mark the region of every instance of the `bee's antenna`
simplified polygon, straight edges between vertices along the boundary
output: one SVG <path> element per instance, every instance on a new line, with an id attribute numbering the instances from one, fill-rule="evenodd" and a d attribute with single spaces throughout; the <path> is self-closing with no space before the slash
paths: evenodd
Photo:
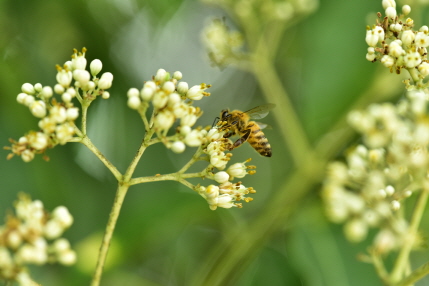
<path id="1" fill-rule="evenodd" d="M 213 125 L 212 123 L 212 128 L 215 127 L 218 122 L 219 122 L 220 118 L 218 117 L 217 116 L 214 120 Z"/>

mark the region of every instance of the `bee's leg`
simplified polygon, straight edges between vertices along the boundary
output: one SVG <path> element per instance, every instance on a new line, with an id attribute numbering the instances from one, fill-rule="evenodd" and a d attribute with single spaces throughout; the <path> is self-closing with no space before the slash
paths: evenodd
<path id="1" fill-rule="evenodd" d="M 246 142 L 249 137 L 250 133 L 251 133 L 251 129 L 248 129 L 246 133 L 233 144 L 230 148 L 230 150 L 231 150 L 238 147 L 244 143 L 245 142 Z"/>
<path id="2" fill-rule="evenodd" d="M 235 132 L 230 131 L 226 133 L 225 133 L 223 137 L 224 138 L 228 138 L 232 136 L 233 135 L 235 135 Z"/>

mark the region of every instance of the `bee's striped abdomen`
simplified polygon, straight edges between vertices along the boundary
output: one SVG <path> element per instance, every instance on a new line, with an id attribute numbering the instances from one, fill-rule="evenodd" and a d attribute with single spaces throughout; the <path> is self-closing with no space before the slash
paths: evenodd
<path id="1" fill-rule="evenodd" d="M 263 156 L 267 157 L 271 157 L 272 155 L 271 146 L 268 141 L 264 134 L 259 127 L 255 122 L 249 122 L 248 126 L 246 126 L 252 130 L 250 135 L 248 139 L 248 141 L 251 145 L 257 152 Z"/>

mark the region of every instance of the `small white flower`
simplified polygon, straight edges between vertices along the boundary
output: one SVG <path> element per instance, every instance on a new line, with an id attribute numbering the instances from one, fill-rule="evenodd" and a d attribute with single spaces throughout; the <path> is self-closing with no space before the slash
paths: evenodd
<path id="1" fill-rule="evenodd" d="M 61 224 L 58 220 L 52 219 L 47 222 L 44 227 L 44 233 L 47 239 L 53 239 L 57 238 L 63 234 L 64 229 Z"/>
<path id="2" fill-rule="evenodd" d="M 51 87 L 50 86 L 46 86 L 44 87 L 43 87 L 40 95 L 44 98 L 47 99 L 51 97 L 52 97 L 53 93 L 53 91 Z"/>
<path id="3" fill-rule="evenodd" d="M 185 94 L 187 93 L 189 89 L 188 84 L 187 82 L 179 82 L 177 86 L 177 91 L 181 94 Z"/>
<path id="4" fill-rule="evenodd" d="M 55 122 L 59 123 L 63 123 L 67 118 L 67 112 L 65 107 L 61 106 L 53 106 L 50 110 L 50 116 Z"/>
<path id="5" fill-rule="evenodd" d="M 247 175 L 247 169 L 244 163 L 236 163 L 232 165 L 227 169 L 227 172 L 231 177 L 242 178 Z"/>
<path id="6" fill-rule="evenodd" d="M 192 114 L 187 114 L 181 118 L 181 125 L 184 126 L 188 126 L 192 127 L 196 122 L 198 118 L 196 115 Z"/>
<path id="7" fill-rule="evenodd" d="M 212 153 L 210 159 L 210 164 L 211 164 L 215 167 L 220 170 L 222 170 L 226 167 L 228 160 L 224 152 L 215 152 L 217 153 Z"/>
<path id="8" fill-rule="evenodd" d="M 181 118 L 189 114 L 188 109 L 189 111 L 189 107 L 186 103 L 180 102 L 182 103 L 177 104 L 174 108 L 173 112 L 176 117 L 177 118 Z"/>
<path id="9" fill-rule="evenodd" d="M 187 134 L 184 141 L 186 145 L 187 145 L 191 147 L 197 147 L 201 145 L 202 143 L 202 138 L 203 138 L 201 134 L 198 130 L 192 130 L 191 132 Z"/>
<path id="10" fill-rule="evenodd" d="M 186 149 L 186 145 L 181 141 L 175 141 L 171 146 L 171 150 L 176 153 L 183 153 L 185 150 Z"/>
<path id="11" fill-rule="evenodd" d="M 367 60 L 373 62 L 376 57 L 376 56 L 373 52 L 373 54 L 368 53 L 367 52 L 366 57 Z"/>
<path id="12" fill-rule="evenodd" d="M 98 59 L 94 59 L 90 64 L 90 68 L 92 76 L 94 76 L 94 77 L 101 71 L 102 67 L 102 62 Z"/>
<path id="13" fill-rule="evenodd" d="M 108 99 L 110 97 L 110 93 L 107 91 L 103 91 L 102 96 L 103 99 Z"/>
<path id="14" fill-rule="evenodd" d="M 8 246 L 12 248 L 12 249 L 16 249 L 20 246 L 23 241 L 23 239 L 20 233 L 16 230 L 13 230 L 9 232 L 7 236 L 7 242 Z"/>
<path id="15" fill-rule="evenodd" d="M 163 110 L 162 112 L 158 113 L 156 117 L 155 118 L 154 123 L 156 127 L 162 130 L 167 130 L 174 124 L 175 118 L 172 112 L 171 112 L 167 110 Z"/>
<path id="16" fill-rule="evenodd" d="M 129 97 L 127 103 L 128 107 L 130 107 L 132 109 L 138 109 L 140 107 L 141 103 L 141 101 L 139 97 L 133 96 L 131 97 Z"/>
<path id="17" fill-rule="evenodd" d="M 65 69 L 60 69 L 62 70 L 59 70 L 56 76 L 56 79 L 59 84 L 63 87 L 65 88 L 69 86 L 71 84 L 72 78 L 72 72 Z"/>
<path id="18" fill-rule="evenodd" d="M 25 150 L 21 153 L 21 157 L 24 162 L 29 162 L 33 160 L 35 155 L 31 150 L 27 149 Z"/>
<path id="19" fill-rule="evenodd" d="M 405 66 L 408 68 L 413 68 L 419 65 L 421 62 L 422 61 L 421 56 L 418 52 L 414 52 L 410 51 L 404 57 Z"/>
<path id="20" fill-rule="evenodd" d="M 392 18 L 390 19 L 395 19 L 397 15 L 396 8 L 392 7 L 387 7 L 385 11 L 387 17 Z"/>
<path id="21" fill-rule="evenodd" d="M 381 62 L 384 66 L 388 67 L 392 67 L 395 63 L 395 59 L 393 57 L 386 55 L 385 55 L 381 58 Z"/>
<path id="22" fill-rule="evenodd" d="M 376 30 L 367 30 L 367 31 L 366 35 L 365 40 L 368 45 L 372 47 L 376 46 L 379 40 L 379 37 L 375 31 Z"/>
<path id="23" fill-rule="evenodd" d="M 61 84 L 57 84 L 54 86 L 54 90 L 56 94 L 62 94 L 65 90 L 65 89 Z"/>
<path id="24" fill-rule="evenodd" d="M 159 69 L 156 74 L 155 76 L 155 80 L 161 82 L 161 83 L 167 80 L 168 78 L 168 73 L 163 69 Z"/>
<path id="25" fill-rule="evenodd" d="M 402 8 L 402 12 L 404 15 L 408 15 L 411 11 L 411 7 L 408 5 L 404 5 Z"/>
<path id="26" fill-rule="evenodd" d="M 85 55 L 85 53 L 78 55 L 73 58 L 72 59 L 72 70 L 85 70 L 87 62 L 86 58 L 84 57 Z"/>
<path id="27" fill-rule="evenodd" d="M 72 120 L 72 121 L 76 119 L 79 115 L 79 109 L 76 107 L 70 107 L 72 108 L 68 108 L 66 112 L 67 120 Z"/>
<path id="28" fill-rule="evenodd" d="M 35 94 L 35 90 L 33 85 L 29 83 L 24 83 L 21 88 L 22 92 L 27 93 L 25 94 L 31 95 Z"/>
<path id="29" fill-rule="evenodd" d="M 177 80 L 183 79 L 182 78 L 182 73 L 179 71 L 175 71 L 173 75 L 173 78 Z"/>
<path id="30" fill-rule="evenodd" d="M 63 101 L 63 102 L 68 103 L 70 103 L 72 99 L 71 93 L 70 95 L 68 92 L 64 92 L 61 96 L 61 97 Z"/>
<path id="31" fill-rule="evenodd" d="M 35 97 L 30 95 L 27 95 L 24 99 L 24 105 L 25 105 L 29 107 L 33 104 L 34 101 L 35 103 Z"/>
<path id="32" fill-rule="evenodd" d="M 41 100 L 36 100 L 38 101 L 34 101 L 30 106 L 30 110 L 32 114 L 36 117 L 41 118 L 45 117 L 47 112 L 46 110 L 46 106 L 45 102 Z"/>
<path id="33" fill-rule="evenodd" d="M 358 219 L 354 219 L 346 223 L 344 231 L 347 238 L 349 240 L 353 242 L 359 242 L 366 238 L 366 236 L 368 232 L 368 227 L 366 223 L 362 220 Z"/>
<path id="34" fill-rule="evenodd" d="M 37 133 L 31 133 L 28 138 L 30 146 L 35 149 L 37 150 L 41 150 L 45 149 L 48 145 L 48 137 L 46 134 L 39 132 L 35 132 Z"/>
<path id="35" fill-rule="evenodd" d="M 181 102 L 181 98 L 179 94 L 175 92 L 174 92 L 170 94 L 169 93 L 168 100 L 168 106 L 173 108 L 178 104 Z"/>
<path id="36" fill-rule="evenodd" d="M 406 46 L 410 46 L 411 45 L 415 38 L 415 34 L 411 30 L 407 30 L 402 32 L 401 39 L 402 43 Z"/>
<path id="37" fill-rule="evenodd" d="M 382 5 L 384 9 L 388 9 L 386 8 L 391 7 L 396 8 L 396 4 L 395 0 L 382 0 Z"/>
<path id="38" fill-rule="evenodd" d="M 99 88 L 104 90 L 105 89 L 109 89 L 111 87 L 113 79 L 113 75 L 109 72 L 104 72 L 106 73 L 103 73 L 99 81 L 98 82 L 98 86 Z"/>
<path id="39" fill-rule="evenodd" d="M 139 96 L 139 92 L 138 89 L 134 88 L 130 88 L 127 93 L 127 96 L 130 97 L 135 97 Z"/>
<path id="40" fill-rule="evenodd" d="M 86 86 L 90 80 L 91 75 L 90 74 L 89 72 L 85 70 L 80 70 L 78 69 L 73 71 L 73 78 L 77 81 L 79 82 L 81 88 L 86 87 Z"/>
<path id="41" fill-rule="evenodd" d="M 415 37 L 415 45 L 418 47 L 425 47 L 429 46 L 429 36 L 424 32 L 418 32 Z"/>
<path id="42" fill-rule="evenodd" d="M 402 43 L 400 40 L 396 40 L 392 42 L 391 42 L 389 46 L 389 55 L 397 58 L 402 55 L 406 53 L 405 52 L 402 47 Z"/>
<path id="43" fill-rule="evenodd" d="M 73 222 L 73 218 L 68 210 L 65 206 L 59 206 L 55 208 L 52 213 L 53 218 L 59 221 L 61 225 L 65 228 L 68 228 Z"/>
<path id="44" fill-rule="evenodd" d="M 166 105 L 168 101 L 168 97 L 164 92 L 160 91 L 160 92 L 155 93 L 153 97 L 152 103 L 155 108 L 160 109 L 164 108 Z"/>
<path id="45" fill-rule="evenodd" d="M 171 93 L 175 91 L 175 84 L 173 83 L 174 82 L 168 81 L 164 83 L 162 87 L 163 90 L 169 93 Z"/>
<path id="46" fill-rule="evenodd" d="M 154 93 L 154 89 L 150 87 L 146 86 L 141 90 L 141 98 L 146 101 L 147 101 L 151 100 Z"/>
<path id="47" fill-rule="evenodd" d="M 191 87 L 186 94 L 187 97 L 192 100 L 199 100 L 203 98 L 204 97 L 203 90 L 200 85 L 196 85 L 192 87 Z"/>
<path id="48" fill-rule="evenodd" d="M 68 266 L 73 265 L 76 261 L 76 254 L 74 250 L 68 249 L 68 250 L 61 252 L 58 256 L 58 261 L 62 264 Z"/>
<path id="49" fill-rule="evenodd" d="M 63 145 L 65 144 L 73 137 L 74 133 L 74 128 L 67 122 L 57 126 L 55 130 L 56 134 L 56 136 L 60 144 Z"/>
<path id="50" fill-rule="evenodd" d="M 28 95 L 25 93 L 19 93 L 17 97 L 17 102 L 21 104 L 25 104 L 25 99 L 26 99 Z"/>
<path id="51" fill-rule="evenodd" d="M 217 182 L 221 184 L 229 181 L 230 176 L 227 172 L 223 171 L 219 171 L 221 172 L 217 172 L 214 176 L 214 180 Z"/>

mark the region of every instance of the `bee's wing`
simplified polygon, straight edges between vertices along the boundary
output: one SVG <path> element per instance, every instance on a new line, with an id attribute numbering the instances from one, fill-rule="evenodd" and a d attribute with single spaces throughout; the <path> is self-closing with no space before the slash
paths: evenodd
<path id="1" fill-rule="evenodd" d="M 255 122 L 260 128 L 261 129 L 272 129 L 272 126 L 269 125 L 264 123 L 259 122 Z"/>
<path id="2" fill-rule="evenodd" d="M 248 114 L 252 119 L 261 119 L 265 117 L 269 112 L 272 109 L 277 105 L 271 103 L 269 104 L 258 106 L 249 110 L 244 113 Z"/>

